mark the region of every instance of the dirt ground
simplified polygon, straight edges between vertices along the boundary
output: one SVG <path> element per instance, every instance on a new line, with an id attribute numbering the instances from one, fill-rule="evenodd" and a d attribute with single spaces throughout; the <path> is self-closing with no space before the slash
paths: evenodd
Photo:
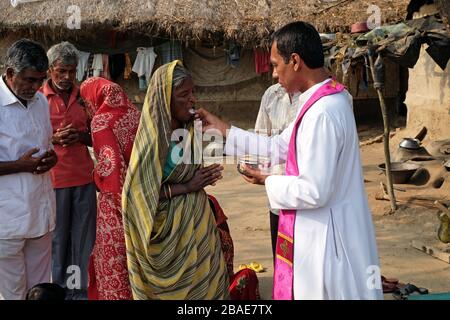
<path id="1" fill-rule="evenodd" d="M 450 265 L 411 247 L 411 240 L 418 240 L 441 249 L 450 249 L 449 245 L 438 242 L 435 229 L 438 224 L 437 210 L 433 205 L 434 200 L 450 201 L 450 175 L 438 161 L 428 161 L 420 164 L 430 172 L 426 178 L 413 176 L 412 180 L 415 184 L 394 185 L 406 191 L 396 191 L 399 208 L 394 214 L 389 214 L 390 201 L 376 200 L 375 195 L 380 194 L 380 182 L 385 181 L 385 177 L 376 166 L 384 162 L 383 143 L 375 143 L 361 147 L 361 151 L 366 189 L 375 227 L 382 274 L 389 278 L 396 278 L 405 283 L 412 283 L 418 286 L 428 288 L 431 293 L 450 292 Z M 217 197 L 227 216 L 235 247 L 235 272 L 241 264 L 256 262 L 260 263 L 266 268 L 266 272 L 258 273 L 261 295 L 263 299 L 271 299 L 273 269 L 270 236 L 269 217 L 264 186 L 251 185 L 245 182 L 236 170 L 236 165 L 225 165 L 223 180 L 214 187 L 209 187 L 208 192 Z M 361 142 L 383 133 L 380 128 L 358 126 Z M 400 138 L 410 136 L 406 131 L 398 131 L 391 141 L 391 148 L 394 154 Z M 439 177 L 447 178 L 440 188 L 433 187 L 433 182 Z M 391 294 L 386 294 L 384 299 L 392 299 Z"/>

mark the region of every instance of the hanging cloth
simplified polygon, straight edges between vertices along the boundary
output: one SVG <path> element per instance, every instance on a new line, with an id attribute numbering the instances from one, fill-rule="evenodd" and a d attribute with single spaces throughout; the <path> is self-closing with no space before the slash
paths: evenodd
<path id="1" fill-rule="evenodd" d="M 173 41 L 171 40 L 157 47 L 157 51 L 160 53 L 161 57 L 162 64 L 166 64 L 171 62 L 175 60 L 178 60 L 183 61 L 182 49 L 180 41 L 176 40 Z"/>
<path id="2" fill-rule="evenodd" d="M 124 54 L 115 54 L 109 56 L 109 67 L 110 75 L 112 80 L 115 81 L 124 73 L 126 61 L 125 56 Z"/>
<path id="3" fill-rule="evenodd" d="M 132 67 L 132 65 L 130 57 L 128 53 L 125 53 L 125 66 L 124 75 L 124 79 L 127 80 L 131 79 Z"/>
<path id="4" fill-rule="evenodd" d="M 102 73 L 102 77 L 108 80 L 112 80 L 111 79 L 109 67 L 109 56 L 106 54 L 102 54 L 103 69 Z"/>
<path id="5" fill-rule="evenodd" d="M 230 43 L 230 45 L 228 53 L 228 64 L 233 68 L 238 68 L 240 63 L 240 48 L 237 44 L 233 43 Z"/>
<path id="6" fill-rule="evenodd" d="M 254 51 L 255 69 L 257 74 L 260 74 L 270 72 L 271 68 L 270 67 L 270 53 L 263 50 L 263 49 L 259 48 L 255 48 Z"/>
<path id="7" fill-rule="evenodd" d="M 148 48 L 139 47 L 137 50 L 137 56 L 134 64 L 132 70 L 134 72 L 140 77 L 145 76 L 147 83 L 149 83 L 156 58 L 157 56 L 155 52 L 153 47 Z"/>
<path id="8" fill-rule="evenodd" d="M 79 82 L 83 81 L 84 78 L 87 70 L 88 70 L 88 65 L 90 54 L 89 52 L 78 51 L 79 61 L 78 60 L 77 71 L 77 79 Z"/>
<path id="9" fill-rule="evenodd" d="M 101 54 L 95 54 L 93 60 L 92 66 L 93 72 L 93 76 L 95 77 L 100 77 L 103 71 L 103 55 Z"/>

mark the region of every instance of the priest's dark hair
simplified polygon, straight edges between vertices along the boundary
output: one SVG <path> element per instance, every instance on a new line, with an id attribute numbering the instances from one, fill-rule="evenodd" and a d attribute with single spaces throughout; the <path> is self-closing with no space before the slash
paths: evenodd
<path id="1" fill-rule="evenodd" d="M 320 36 L 316 29 L 309 23 L 298 21 L 286 25 L 277 30 L 272 36 L 272 43 L 276 42 L 278 53 L 282 56 L 285 63 L 288 63 L 293 53 L 298 54 L 308 67 L 312 69 L 320 68 L 324 66 L 324 57 L 323 48 Z"/>

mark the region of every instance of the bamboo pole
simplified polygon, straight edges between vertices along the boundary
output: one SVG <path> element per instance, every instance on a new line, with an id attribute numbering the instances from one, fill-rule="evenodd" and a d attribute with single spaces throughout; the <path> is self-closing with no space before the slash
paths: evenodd
<path id="1" fill-rule="evenodd" d="M 371 72 L 374 83 L 374 87 L 378 94 L 383 120 L 384 130 L 383 139 L 385 158 L 385 166 L 386 170 L 387 184 L 388 194 L 390 199 L 391 205 L 391 213 L 394 213 L 396 211 L 397 207 L 393 185 L 392 179 L 391 168 L 390 150 L 389 148 L 390 130 L 389 117 L 383 94 L 381 90 L 381 85 L 375 85 L 381 83 L 377 81 L 378 79 L 375 72 L 374 62 L 373 60 L 374 52 L 371 48 L 368 54 Z"/>

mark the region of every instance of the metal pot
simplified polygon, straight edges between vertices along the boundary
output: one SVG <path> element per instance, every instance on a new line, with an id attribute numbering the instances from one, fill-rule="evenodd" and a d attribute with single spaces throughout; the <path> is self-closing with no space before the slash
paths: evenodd
<path id="1" fill-rule="evenodd" d="M 400 144 L 399 145 L 400 147 L 408 149 L 416 150 L 421 148 L 420 144 L 421 144 L 420 140 L 413 138 L 404 138 Z"/>
<path id="2" fill-rule="evenodd" d="M 254 169 L 258 169 L 264 171 L 264 170 L 268 170 L 270 166 L 270 158 L 262 156 L 252 155 L 245 155 L 241 157 L 240 157 L 238 161 L 238 164 L 237 169 L 239 173 L 244 174 L 245 174 L 244 164 Z"/>
<path id="3" fill-rule="evenodd" d="M 420 165 L 411 163 L 397 162 L 391 162 L 391 172 L 393 183 L 398 184 L 402 184 L 407 182 L 420 167 Z M 386 174 L 386 167 L 384 162 L 377 167 L 380 169 Z"/>
<path id="4" fill-rule="evenodd" d="M 443 164 L 446 169 L 446 170 L 450 172 L 450 160 L 446 160 L 448 161 L 444 161 Z"/>

